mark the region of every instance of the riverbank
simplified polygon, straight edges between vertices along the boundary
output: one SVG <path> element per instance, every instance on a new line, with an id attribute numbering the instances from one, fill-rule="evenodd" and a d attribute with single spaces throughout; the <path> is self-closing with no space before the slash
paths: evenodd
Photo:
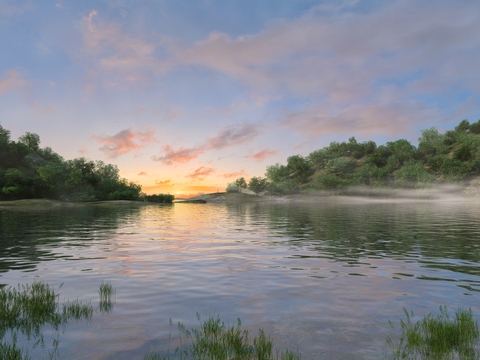
<path id="1" fill-rule="evenodd" d="M 287 201 L 292 201 L 315 202 L 321 201 L 344 202 L 402 202 L 421 201 L 444 202 L 480 202 L 479 182 L 468 187 L 456 185 L 439 185 L 434 188 L 428 189 L 401 189 L 364 187 L 353 187 L 346 189 L 327 191 L 314 191 L 306 193 L 278 196 L 261 195 L 259 196 L 247 193 L 231 193 L 225 192 L 205 194 L 186 199 L 191 202 L 201 200 L 211 203 L 238 202 L 249 202 L 253 201 L 257 202 L 274 201 L 278 202 Z M 180 203 L 184 199 L 178 199 Z"/>
<path id="2" fill-rule="evenodd" d="M 33 208 L 66 208 L 88 206 L 106 207 L 125 206 L 134 206 L 167 205 L 166 203 L 160 203 L 140 201 L 118 200 L 105 201 L 91 202 L 68 202 L 55 200 L 45 199 L 24 199 L 22 200 L 0 201 L 0 208 L 16 208 L 20 209 Z"/>

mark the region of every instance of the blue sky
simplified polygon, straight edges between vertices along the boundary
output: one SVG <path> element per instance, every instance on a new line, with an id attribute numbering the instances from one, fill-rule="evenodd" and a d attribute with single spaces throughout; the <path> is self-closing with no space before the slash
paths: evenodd
<path id="1" fill-rule="evenodd" d="M 441 131 L 453 128 L 462 119 L 477 121 L 480 115 L 480 1 L 405 0 L 397 1 L 301 1 L 200 1 L 52 1 L 0 0 L 0 124 L 11 131 L 14 139 L 28 131 L 38 133 L 44 146 L 49 146 L 68 159 L 81 156 L 118 165 L 124 177 L 142 184 L 147 192 L 191 193 L 216 191 L 240 176 L 262 176 L 267 165 L 286 162 L 288 155 L 305 155 L 334 141 L 346 141 L 353 135 L 359 141 L 373 140 L 380 144 L 403 137 L 416 144 L 421 130 L 435 126 Z"/>

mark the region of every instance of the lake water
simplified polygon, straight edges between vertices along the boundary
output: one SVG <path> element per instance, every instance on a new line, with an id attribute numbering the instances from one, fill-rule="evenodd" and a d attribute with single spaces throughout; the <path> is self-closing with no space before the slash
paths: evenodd
<path id="1" fill-rule="evenodd" d="M 219 314 L 223 321 L 233 324 L 238 316 L 255 335 L 261 327 L 281 349 L 287 344 L 300 351 L 303 359 L 379 359 L 390 350 L 384 338 L 395 333 L 388 325 L 388 319 L 397 324 L 404 318 L 403 307 L 414 311 L 417 319 L 445 304 L 452 311 L 459 306 L 471 307 L 477 319 L 480 311 L 480 204 L 464 203 L 319 203 L 280 202 L 209 204 L 180 204 L 139 207 L 87 207 L 25 211 L 0 209 L 0 283 L 5 285 L 30 284 L 37 278 L 58 288 L 63 282 L 60 299 L 78 299 L 98 304 L 98 287 L 102 280 L 111 281 L 116 291 L 115 304 L 111 314 L 95 313 L 90 322 L 70 322 L 60 336 L 59 359 L 141 359 L 149 349 L 166 350 L 170 331 L 174 339 L 178 334 L 175 326 L 171 331 L 169 320 L 182 322 L 188 329 L 197 325 L 196 315 Z M 30 355 L 40 358 L 45 351 L 38 347 Z"/>

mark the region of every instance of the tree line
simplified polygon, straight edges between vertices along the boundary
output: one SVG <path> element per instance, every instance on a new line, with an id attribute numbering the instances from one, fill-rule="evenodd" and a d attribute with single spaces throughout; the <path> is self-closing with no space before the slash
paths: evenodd
<path id="1" fill-rule="evenodd" d="M 391 187 L 398 188 L 412 187 L 416 188 L 429 187 L 436 183 L 465 183 L 472 178 L 480 175 L 480 120 L 474 123 L 463 120 L 453 129 L 440 134 L 435 126 L 421 131 L 418 148 L 405 139 L 394 140 L 378 147 L 374 141 L 358 142 L 353 136 L 346 142 L 332 142 L 326 147 L 312 152 L 307 156 L 296 155 L 288 157 L 286 166 L 278 163 L 267 167 L 265 177 L 253 177 L 248 184 L 243 177 L 227 185 L 227 192 L 241 191 L 248 188 L 257 194 L 264 192 L 270 195 L 281 195 L 322 190 L 335 191 L 353 186 Z"/>
<path id="2" fill-rule="evenodd" d="M 90 160 L 82 157 L 71 160 L 67 160 L 53 151 L 50 147 L 40 148 L 40 138 L 38 134 L 27 132 L 16 141 L 10 140 L 10 131 L 5 129 L 0 124 L 0 200 L 10 200 L 44 198 L 59 200 L 79 202 L 85 202 L 109 200 L 127 200 L 159 202 L 171 203 L 174 199 L 173 195 L 160 194 L 156 195 L 147 195 L 142 192 L 141 186 L 119 176 L 119 170 L 117 166 L 99 161 Z"/>

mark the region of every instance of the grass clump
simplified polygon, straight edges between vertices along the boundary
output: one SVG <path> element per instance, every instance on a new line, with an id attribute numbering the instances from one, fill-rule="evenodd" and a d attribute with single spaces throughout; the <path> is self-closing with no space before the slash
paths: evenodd
<path id="1" fill-rule="evenodd" d="M 273 343 L 270 337 L 265 335 L 264 331 L 260 328 L 258 337 L 254 336 L 253 341 L 249 340 L 250 331 L 241 329 L 241 320 L 237 317 L 237 327 L 226 325 L 221 321 L 219 316 L 209 316 L 203 323 L 198 312 L 197 317 L 201 327 L 192 329 L 191 331 L 187 330 L 184 325 L 178 322 L 178 331 L 186 337 L 184 339 L 180 334 L 180 339 L 181 347 L 176 349 L 172 358 L 169 350 L 167 356 L 157 353 L 150 353 L 145 355 L 144 360 L 190 359 L 207 360 L 228 360 L 232 359 L 239 360 L 271 360 L 275 359 L 288 360 L 300 360 L 300 354 L 296 351 L 289 349 L 283 352 L 273 347 Z M 170 325 L 173 325 L 171 318 Z"/>
<path id="2" fill-rule="evenodd" d="M 99 293 L 100 299 L 99 308 L 101 312 L 109 313 L 112 311 L 114 302 L 112 301 L 112 297 L 114 296 L 116 292 L 111 283 L 112 282 L 104 282 L 103 279 L 99 288 Z"/>
<path id="3" fill-rule="evenodd" d="M 53 350 L 48 353 L 51 360 L 58 356 L 58 349 L 60 328 L 64 328 L 69 320 L 91 320 L 94 310 L 90 302 L 85 304 L 78 300 L 65 302 L 60 312 L 59 295 L 47 284 L 37 280 L 33 284 L 20 285 L 16 288 L 12 287 L 0 289 L 0 359 L 18 359 L 25 360 L 29 359 L 28 349 L 16 345 L 19 333 L 28 340 L 34 339 L 33 350 L 39 345 L 45 349 L 45 343 L 42 330 L 47 326 L 51 327 L 57 336 L 53 339 L 52 346 Z M 110 283 L 106 284 L 102 282 L 100 286 L 100 311 L 107 309 L 111 311 L 113 306 L 111 299 L 111 295 L 114 291 Z"/>
<path id="4" fill-rule="evenodd" d="M 437 360 L 450 359 L 463 359 L 467 360 L 480 359 L 480 354 L 475 347 L 478 342 L 480 337 L 479 333 L 478 320 L 474 319 L 471 309 L 458 308 L 452 318 L 448 313 L 446 307 L 439 306 L 440 312 L 436 315 L 431 313 L 424 316 L 422 320 L 415 322 L 411 321 L 414 316 L 413 312 L 409 312 L 404 308 L 407 321 L 401 320 L 400 325 L 402 333 L 399 342 L 395 342 L 392 337 L 387 337 L 387 342 L 393 349 L 393 353 L 390 359 L 433 359 Z M 393 322 L 389 321 L 391 327 L 394 328 Z"/>

